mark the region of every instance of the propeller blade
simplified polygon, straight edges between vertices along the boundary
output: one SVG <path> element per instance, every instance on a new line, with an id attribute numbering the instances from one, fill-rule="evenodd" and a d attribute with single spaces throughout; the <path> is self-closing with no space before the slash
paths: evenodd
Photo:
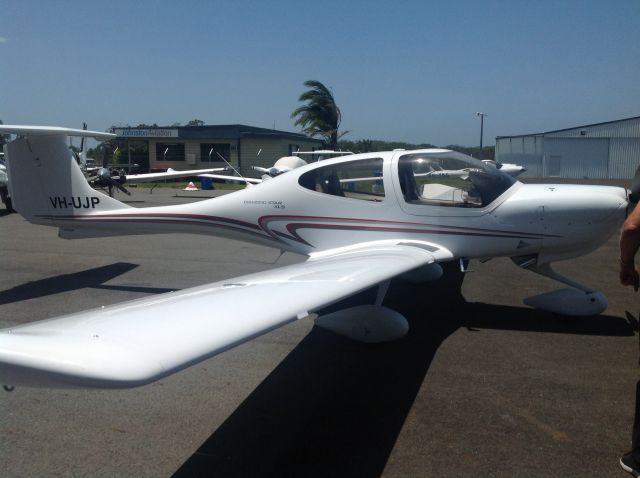
<path id="1" fill-rule="evenodd" d="M 119 181 L 110 177 L 105 179 L 103 177 L 102 182 L 106 184 L 109 189 L 109 195 L 112 196 L 112 190 L 114 187 L 118 189 L 128 195 L 132 195 L 131 194 Z"/>
<path id="2" fill-rule="evenodd" d="M 113 185 L 126 194 L 130 196 L 131 194 L 123 185 L 116 181 L 113 181 Z"/>
<path id="3" fill-rule="evenodd" d="M 83 136 L 81 139 L 80 151 L 81 153 L 84 152 L 85 137 Z M 83 130 L 87 130 L 87 124 L 85 123 L 83 123 Z"/>
<path id="4" fill-rule="evenodd" d="M 118 171 L 118 176 L 116 180 L 116 178 L 112 178 L 112 180 L 117 188 L 128 195 L 132 195 L 131 194 L 124 186 L 124 185 L 126 181 L 126 175 L 124 169 L 122 169 Z"/>

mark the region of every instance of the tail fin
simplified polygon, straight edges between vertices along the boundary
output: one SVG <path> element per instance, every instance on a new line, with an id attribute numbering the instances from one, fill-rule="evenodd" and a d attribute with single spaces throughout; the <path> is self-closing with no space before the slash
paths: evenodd
<path id="1" fill-rule="evenodd" d="M 66 136 L 93 137 L 97 139 L 110 139 L 116 135 L 106 133 L 51 127 L 19 126 L 0 125 L 0 133 L 13 133 L 19 136 L 5 146 L 10 192 L 14 208 L 29 221 L 38 224 L 59 225 L 58 221 L 64 217 L 84 215 L 89 213 L 108 211 L 131 207 L 91 188 L 66 144 Z"/>

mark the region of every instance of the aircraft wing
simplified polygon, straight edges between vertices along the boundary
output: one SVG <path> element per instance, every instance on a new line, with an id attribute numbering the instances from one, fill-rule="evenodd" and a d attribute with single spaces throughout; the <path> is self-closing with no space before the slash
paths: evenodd
<path id="1" fill-rule="evenodd" d="M 160 180 L 185 177 L 193 176 L 197 176 L 204 173 L 209 173 L 217 171 L 223 171 L 227 168 L 216 168 L 193 170 L 178 171 L 170 168 L 166 172 L 156 173 L 136 174 L 126 175 L 127 182 L 150 182 Z"/>
<path id="2" fill-rule="evenodd" d="M 63 135 L 85 137 L 90 137 L 99 140 L 107 140 L 115 138 L 116 134 L 95 131 L 74 129 L 51 126 L 10 125 L 0 125 L 0 134 L 12 134 L 36 136 Z"/>
<path id="3" fill-rule="evenodd" d="M 360 291 L 420 266 L 452 257 L 450 251 L 425 243 L 385 243 L 366 244 L 356 249 L 321 254 L 302 263 L 175 292 L 163 294 L 52 319 L 0 330 L 0 382 L 6 385 L 87 386 L 109 388 L 125 388 L 147 384 L 288 323 L 305 317 L 321 308 Z"/>
<path id="4" fill-rule="evenodd" d="M 245 177 L 224 175 L 208 174 L 199 174 L 198 177 L 204 177 L 208 178 L 226 180 L 240 182 L 246 182 L 254 184 L 258 184 L 264 181 L 262 179 Z"/>

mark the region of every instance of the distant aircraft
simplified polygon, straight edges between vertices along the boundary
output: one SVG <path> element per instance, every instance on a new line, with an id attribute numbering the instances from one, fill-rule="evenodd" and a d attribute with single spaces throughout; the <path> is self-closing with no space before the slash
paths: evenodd
<path id="1" fill-rule="evenodd" d="M 330 150 L 319 150 L 315 151 L 299 151 L 293 156 L 287 156 L 279 158 L 272 167 L 267 168 L 256 166 L 251 166 L 254 170 L 264 174 L 259 178 L 251 178 L 239 176 L 204 174 L 198 176 L 216 179 L 220 179 L 241 182 L 246 182 L 252 184 L 258 184 L 264 181 L 308 164 L 308 163 L 297 155 L 332 155 L 336 156 L 345 155 L 351 155 L 351 152 L 337 152 Z"/>
<path id="2" fill-rule="evenodd" d="M 287 156 L 277 160 L 272 167 L 268 168 L 253 166 L 252 169 L 259 172 L 263 173 L 261 178 L 253 178 L 241 176 L 240 173 L 229 165 L 228 169 L 232 169 L 238 176 L 210 174 L 206 173 L 197 175 L 201 177 L 239 182 L 245 182 L 249 184 L 258 184 L 264 181 L 280 175 L 299 167 L 306 165 L 307 162 L 296 156 Z"/>
<path id="3" fill-rule="evenodd" d="M 604 186 L 523 184 L 495 168 L 463 154 L 441 149 L 377 152 L 330 159 L 296 168 L 258 185 L 202 202 L 161 207 L 134 208 L 90 188 L 65 144 L 65 136 L 77 134 L 105 139 L 113 137 L 105 133 L 50 127 L 0 126 L 0 132 L 19 134 L 6 148 L 15 209 L 32 223 L 58 227 L 61 238 L 168 233 L 210 234 L 255 243 L 308 256 L 305 262 L 170 293 L 0 330 L 0 380 L 7 385 L 25 384 L 125 388 L 147 384 L 288 323 L 313 316 L 317 325 L 355 340 L 377 342 L 399 339 L 408 332 L 408 322 L 397 312 L 382 305 L 391 279 L 410 273 L 413 281 L 427 282 L 443 275 L 442 262 L 497 257 L 510 257 L 515 265 L 569 286 L 524 300 L 527 304 L 560 314 L 591 315 L 604 311 L 608 303 L 603 293 L 557 273 L 551 264 L 592 252 L 620 229 L 631 197 L 638 198 L 640 177 L 632 182 L 633 197 L 623 188 Z M 378 291 L 375 303 L 346 308 L 318 317 L 316 311 L 375 285 Z M 443 170 L 470 170 L 467 179 L 424 177 L 424 164 L 436 164 Z M 449 188 L 444 197 L 432 197 L 424 191 L 439 185 Z"/>
<path id="4" fill-rule="evenodd" d="M 253 169 L 264 174 L 262 179 L 272 178 L 296 168 L 307 165 L 307 162 L 298 156 L 286 156 L 278 159 L 271 168 L 266 168 L 253 166 Z"/>
<path id="5" fill-rule="evenodd" d="M 481 160 L 486 164 L 488 164 L 515 178 L 528 170 L 525 167 L 515 164 L 498 162 L 493 160 Z"/>

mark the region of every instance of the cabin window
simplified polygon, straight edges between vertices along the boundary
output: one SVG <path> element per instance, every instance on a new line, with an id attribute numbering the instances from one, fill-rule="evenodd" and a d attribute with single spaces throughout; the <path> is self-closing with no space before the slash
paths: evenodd
<path id="1" fill-rule="evenodd" d="M 452 152 L 442 153 L 416 153 L 404 155 L 398 161 L 398 175 L 402 193 L 405 201 L 412 204 L 474 208 L 483 207 L 491 203 L 514 183 L 515 179 L 508 175 L 473 158 L 460 153 Z"/>
<path id="2" fill-rule="evenodd" d="M 337 163 L 317 168 L 300 176 L 299 184 L 308 189 L 326 194 L 353 199 L 373 201 L 382 201 L 385 196 L 384 185 L 382 175 L 383 160 L 379 158 L 368 158 L 361 160 Z"/>

